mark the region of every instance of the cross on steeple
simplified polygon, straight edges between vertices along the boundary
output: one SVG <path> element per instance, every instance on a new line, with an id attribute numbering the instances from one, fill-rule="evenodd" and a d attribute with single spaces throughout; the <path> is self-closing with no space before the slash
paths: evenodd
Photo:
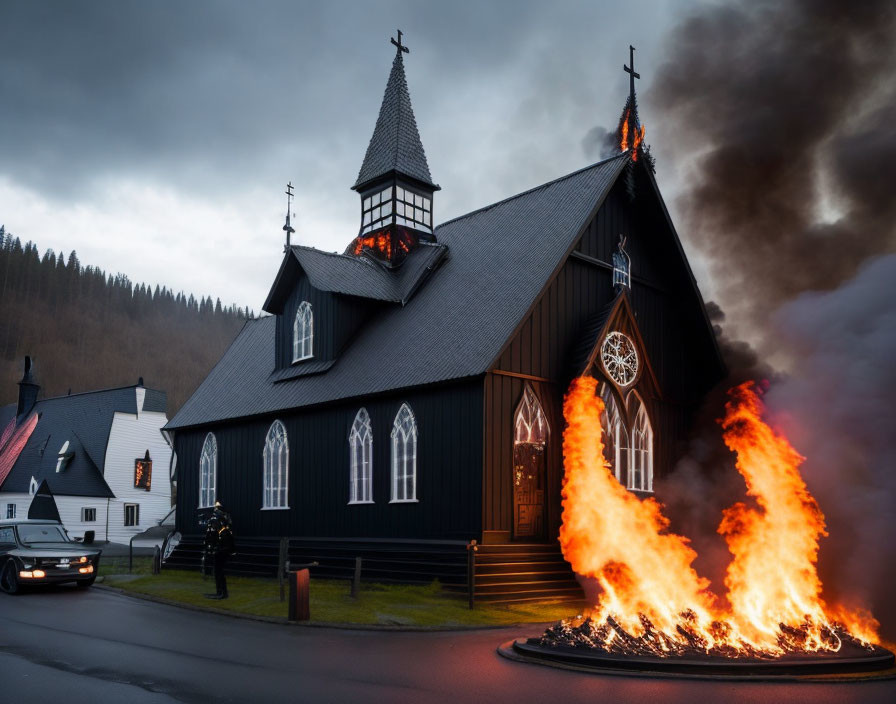
<path id="1" fill-rule="evenodd" d="M 409 53 L 409 48 L 401 43 L 402 35 L 403 34 L 401 30 L 397 30 L 398 37 L 397 42 L 395 38 L 390 39 L 391 43 L 397 47 L 397 51 L 400 52 Z"/>
<path id="2" fill-rule="evenodd" d="M 623 64 L 624 71 L 630 74 L 630 97 L 634 98 L 635 90 L 635 86 L 634 82 L 635 78 L 640 79 L 640 74 L 634 71 L 634 54 L 635 48 L 630 45 L 630 66 Z"/>
<path id="3" fill-rule="evenodd" d="M 291 234 L 295 232 L 294 228 L 291 225 L 291 202 L 294 196 L 293 193 L 293 187 L 290 181 L 287 185 L 285 193 L 287 194 L 287 211 L 285 224 L 282 229 L 286 232 L 286 243 L 284 251 L 287 251 L 290 245 Z"/>

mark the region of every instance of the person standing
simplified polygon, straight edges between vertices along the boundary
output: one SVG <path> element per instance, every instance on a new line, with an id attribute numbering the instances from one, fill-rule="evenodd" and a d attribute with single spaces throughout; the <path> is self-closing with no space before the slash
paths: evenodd
<path id="1" fill-rule="evenodd" d="M 213 512 L 206 525 L 205 544 L 206 555 L 213 560 L 216 589 L 216 594 L 205 594 L 206 598 L 215 599 L 228 599 L 228 594 L 225 571 L 228 560 L 235 550 L 235 544 L 230 516 L 225 512 L 221 503 L 216 502 Z"/>

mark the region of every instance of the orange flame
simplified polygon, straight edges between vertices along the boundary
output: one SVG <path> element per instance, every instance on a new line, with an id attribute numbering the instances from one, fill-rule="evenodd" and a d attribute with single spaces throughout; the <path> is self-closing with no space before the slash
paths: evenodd
<path id="1" fill-rule="evenodd" d="M 630 129 L 629 125 L 631 113 L 630 107 L 626 111 L 621 124 L 621 129 L 620 150 L 624 152 L 630 149 L 632 154 L 632 160 L 637 162 L 639 149 L 645 134 L 645 128 L 642 124 L 640 128 L 632 130 L 630 142 L 629 137 Z"/>
<path id="2" fill-rule="evenodd" d="M 727 510 L 721 528 L 734 555 L 726 580 L 730 610 L 721 609 L 707 582 L 691 567 L 696 555 L 686 538 L 669 532 L 661 504 L 651 497 L 643 501 L 623 488 L 603 459 L 600 420 L 603 404 L 593 377 L 575 378 L 565 399 L 563 516 L 559 539 L 564 555 L 578 574 L 597 579 L 602 589 L 591 620 L 602 625 L 591 632 L 591 639 L 604 648 L 639 639 L 638 646 L 662 656 L 684 647 L 734 654 L 778 655 L 792 650 L 838 650 L 841 644 L 834 616 L 845 624 L 839 631 L 865 642 L 877 642 L 873 621 L 837 607 L 827 611 L 820 597 L 821 585 L 815 569 L 819 537 L 824 534 L 824 518 L 797 471 L 802 458 L 760 419 L 762 405 L 749 383 L 734 390 L 723 425 L 727 445 L 738 454 L 738 469 L 747 481 L 748 494 L 756 498 L 759 511 L 739 504 Z"/>
<path id="3" fill-rule="evenodd" d="M 787 441 L 760 419 L 764 406 L 750 381 L 731 390 L 725 418 L 721 421 L 725 443 L 737 456 L 736 468 L 744 478 L 748 495 L 755 498 L 755 509 L 739 502 L 727 509 L 718 530 L 725 537 L 733 557 L 728 567 L 725 581 L 733 623 L 754 644 L 779 638 L 778 624 L 797 624 L 810 621 L 817 626 L 807 633 L 805 650 L 817 650 L 824 647 L 817 629 L 828 621 L 827 609 L 821 597 L 822 586 L 816 568 L 820 537 L 827 535 L 824 516 L 799 473 L 799 466 L 804 460 Z M 852 633 L 864 640 L 876 640 L 874 625 L 838 606 L 834 611 Z"/>

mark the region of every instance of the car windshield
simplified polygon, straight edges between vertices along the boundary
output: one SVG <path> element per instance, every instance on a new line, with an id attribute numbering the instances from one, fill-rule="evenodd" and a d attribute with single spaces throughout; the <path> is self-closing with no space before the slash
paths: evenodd
<path id="1" fill-rule="evenodd" d="M 55 525 L 18 525 L 18 531 L 20 540 L 24 545 L 28 545 L 38 543 L 68 543 L 68 539 L 59 526 Z"/>

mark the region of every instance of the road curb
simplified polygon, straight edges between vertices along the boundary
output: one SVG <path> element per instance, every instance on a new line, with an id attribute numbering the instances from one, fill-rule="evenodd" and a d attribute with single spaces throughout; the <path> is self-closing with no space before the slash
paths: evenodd
<path id="1" fill-rule="evenodd" d="M 122 596 L 205 613 L 211 613 L 240 619 L 293 627 L 318 628 L 340 630 L 353 630 L 399 632 L 459 632 L 497 630 L 511 628 L 545 628 L 554 622 L 530 623 L 520 623 L 501 625 L 420 626 L 393 624 L 366 624 L 315 622 L 292 622 L 287 619 L 249 614 L 210 607 L 199 606 L 139 592 L 135 592 L 104 584 L 96 583 L 91 588 L 114 593 Z"/>

